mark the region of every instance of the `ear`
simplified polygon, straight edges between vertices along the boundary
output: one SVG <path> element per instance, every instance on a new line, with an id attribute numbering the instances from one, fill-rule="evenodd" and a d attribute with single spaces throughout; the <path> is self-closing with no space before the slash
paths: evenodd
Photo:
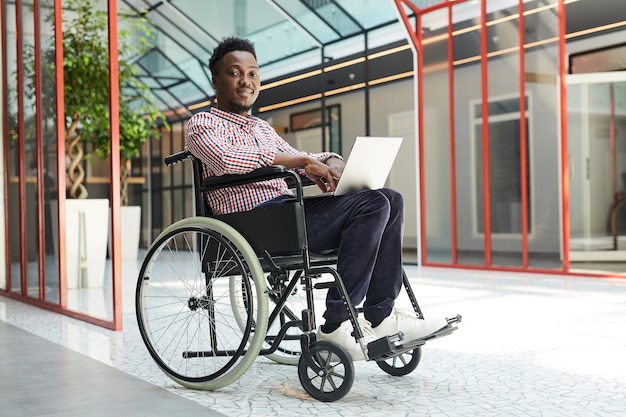
<path id="1" fill-rule="evenodd" d="M 216 84 L 215 76 L 212 76 L 211 80 L 212 84 L 213 87 L 215 91 L 217 91 Z"/>

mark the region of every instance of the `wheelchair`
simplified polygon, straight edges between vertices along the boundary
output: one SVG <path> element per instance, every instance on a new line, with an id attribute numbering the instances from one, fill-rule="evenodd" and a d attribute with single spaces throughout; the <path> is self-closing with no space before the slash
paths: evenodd
<path id="1" fill-rule="evenodd" d="M 375 361 L 382 370 L 393 376 L 406 375 L 416 369 L 421 359 L 421 347 L 429 340 L 448 335 L 457 329 L 461 316 L 450 318 L 446 327 L 422 339 L 405 341 L 401 333 L 365 343 L 356 308 L 347 297 L 347 292 L 336 269 L 336 253 L 315 254 L 308 251 L 304 207 L 303 179 L 297 174 L 282 167 L 265 167 L 243 175 L 227 175 L 203 179 L 201 163 L 185 150 L 164 158 L 167 166 L 187 160 L 192 161 L 196 216 L 178 221 L 163 230 L 150 247 L 140 269 L 135 296 L 137 321 L 142 338 L 153 360 L 168 377 L 187 388 L 203 390 L 218 390 L 238 380 L 261 354 L 278 363 L 296 366 L 302 387 L 312 397 L 321 401 L 336 401 L 349 393 L 354 381 L 354 365 L 349 353 L 335 343 L 316 339 L 317 320 L 313 292 L 336 287 L 349 314 L 355 338 L 370 361 Z M 289 183 L 295 195 L 276 205 L 225 215 L 213 215 L 206 202 L 205 193 L 219 189 L 282 177 Z M 423 316 L 407 277 L 403 274 L 404 289 L 417 318 Z"/>

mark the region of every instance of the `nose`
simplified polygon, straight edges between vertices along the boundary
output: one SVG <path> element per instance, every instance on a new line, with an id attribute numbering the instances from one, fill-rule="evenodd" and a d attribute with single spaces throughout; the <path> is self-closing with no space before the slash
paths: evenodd
<path id="1" fill-rule="evenodd" d="M 240 84 L 241 84 L 246 86 L 251 84 L 251 79 L 249 77 L 244 75 L 240 79 Z"/>

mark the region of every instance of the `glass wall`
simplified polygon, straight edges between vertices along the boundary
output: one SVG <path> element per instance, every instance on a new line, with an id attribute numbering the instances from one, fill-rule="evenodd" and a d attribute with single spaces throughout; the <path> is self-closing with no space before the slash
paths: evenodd
<path id="1" fill-rule="evenodd" d="M 426 250 L 424 262 L 428 264 L 445 264 L 514 269 L 562 269 L 560 254 L 561 224 L 559 197 L 560 193 L 559 72 L 559 31 L 558 0 L 544 2 L 529 1 L 491 2 L 463 2 L 432 9 L 421 15 L 421 26 L 417 28 L 421 36 L 418 52 L 421 68 L 419 117 L 421 142 L 422 224 Z"/>
<path id="2" fill-rule="evenodd" d="M 120 319 L 116 324 L 116 304 L 113 281 L 117 269 L 111 245 L 112 235 L 110 216 L 112 179 L 119 176 L 107 156 L 102 160 L 88 154 L 103 145 L 110 149 L 120 149 L 110 128 L 109 78 L 112 71 L 109 62 L 107 0 L 94 0 L 88 3 L 56 0 L 40 0 L 31 2 L 3 2 L 5 39 L 4 57 L 5 69 L 4 86 L 7 112 L 3 129 L 3 152 L 6 156 L 4 183 L 7 188 L 5 246 L 9 267 L 1 289 L 14 298 L 27 298 L 30 302 L 113 328 L 121 326 Z M 80 33 L 98 38 L 98 51 L 91 51 L 92 55 L 84 56 L 70 49 Z M 57 91 L 57 58 L 65 59 L 64 78 L 64 91 Z M 56 29 L 63 18 L 64 57 L 58 57 Z M 90 129 L 89 124 L 98 112 L 104 115 L 101 125 Z M 59 107 L 65 108 L 64 126 L 57 126 Z M 85 62 L 82 68 L 103 70 L 96 77 L 93 72 L 74 72 Z M 89 198 L 78 198 L 83 186 L 89 193 Z M 62 107 L 58 105 L 57 98 L 62 93 L 65 99 Z M 79 25 L 90 30 L 81 32 Z"/>

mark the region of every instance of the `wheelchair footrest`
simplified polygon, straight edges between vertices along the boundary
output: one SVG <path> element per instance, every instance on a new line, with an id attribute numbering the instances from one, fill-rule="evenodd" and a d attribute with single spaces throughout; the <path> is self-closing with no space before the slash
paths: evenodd
<path id="1" fill-rule="evenodd" d="M 403 340 L 396 335 L 394 336 L 389 336 L 378 339 L 368 344 L 368 352 L 369 360 L 373 360 L 377 361 L 387 359 L 396 356 L 400 354 L 414 349 L 425 344 L 425 340 L 421 339 L 414 341 L 410 341 L 399 344 Z"/>
<path id="2" fill-rule="evenodd" d="M 429 340 L 449 335 L 458 328 L 452 324 L 461 322 L 462 318 L 459 314 L 455 317 L 447 319 L 448 324 L 442 328 L 429 335 L 415 340 L 408 341 L 404 341 L 402 331 L 396 335 L 384 337 L 376 340 L 368 344 L 368 353 L 369 359 L 377 361 L 387 359 L 412 350 L 425 344 Z"/>

